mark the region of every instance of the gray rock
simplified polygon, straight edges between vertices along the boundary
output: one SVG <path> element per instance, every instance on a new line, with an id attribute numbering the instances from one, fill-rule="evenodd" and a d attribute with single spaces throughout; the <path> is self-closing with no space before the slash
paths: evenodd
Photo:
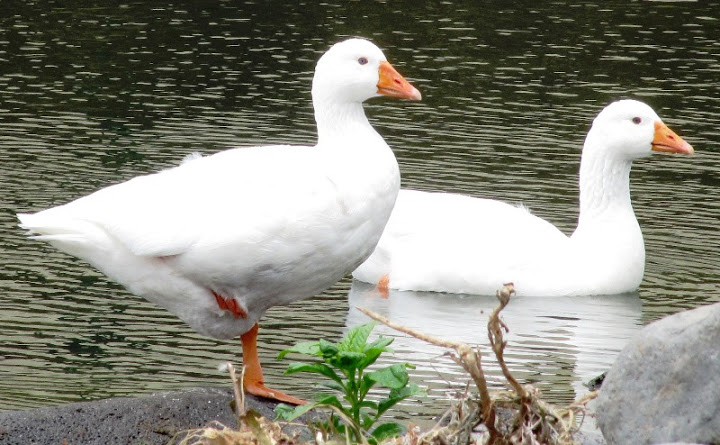
<path id="1" fill-rule="evenodd" d="M 579 431 L 573 434 L 572 438 L 575 444 L 582 445 L 606 445 L 606 442 L 599 431 Z"/>
<path id="2" fill-rule="evenodd" d="M 720 303 L 676 314 L 648 325 L 625 347 L 608 373 L 598 397 L 596 414 L 598 424 L 608 444 L 651 444 L 681 442 L 693 442 L 705 444 L 720 444 Z"/>
<path id="3" fill-rule="evenodd" d="M 103 444 L 135 444 L 140 445 L 165 444 L 177 433 L 185 430 L 207 426 L 213 421 L 218 421 L 227 426 L 236 427 L 237 421 L 229 404 L 234 398 L 232 389 L 195 388 L 174 392 L 164 392 L 136 398 L 116 398 L 91 402 L 74 403 L 56 407 L 0 413 L 0 445 L 21 444 Z M 246 395 L 246 405 L 248 409 L 253 409 L 269 419 L 274 419 L 273 411 L 275 404 Z"/>
<path id="4" fill-rule="evenodd" d="M 231 389 L 193 388 L 180 391 L 158 393 L 136 398 L 117 398 L 23 411 L 0 412 L 0 445 L 68 444 L 98 445 L 121 444 L 136 445 L 167 444 L 176 433 L 209 425 L 214 421 L 233 427 L 238 425 L 229 404 L 233 397 Z M 274 402 L 247 396 L 246 405 L 269 419 L 273 419 Z M 576 443 L 584 445 L 606 445 L 600 433 L 594 430 L 575 433 L 574 438 Z M 289 436 L 299 432 L 301 440 L 313 442 L 310 431 L 298 424 L 309 420 L 306 414 L 284 430 Z M 310 420 L 318 420 L 321 415 L 310 414 Z"/>

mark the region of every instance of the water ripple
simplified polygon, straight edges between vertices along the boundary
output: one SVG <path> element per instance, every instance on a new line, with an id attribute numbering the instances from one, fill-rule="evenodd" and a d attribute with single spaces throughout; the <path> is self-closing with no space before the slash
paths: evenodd
<path id="1" fill-rule="evenodd" d="M 225 360 L 240 361 L 239 341 L 217 341 L 197 335 L 170 314 L 123 290 L 84 264 L 41 243 L 26 240 L 13 214 L 57 205 L 104 186 L 173 165 L 191 152 L 212 153 L 231 146 L 280 143 L 313 144 L 316 137 L 308 87 L 317 58 L 329 45 L 348 35 L 371 37 L 425 96 L 420 104 L 375 99 L 366 105 L 368 117 L 396 152 L 406 187 L 458 192 L 522 203 L 569 234 L 577 219 L 577 171 L 582 141 L 594 115 L 609 101 L 625 96 L 646 100 L 698 150 L 694 158 L 659 156 L 638 162 L 631 175 L 633 203 L 645 236 L 647 263 L 645 279 L 632 305 L 587 300 L 584 311 L 560 304 L 540 318 L 509 311 L 520 326 L 534 327 L 513 337 L 507 356 L 521 379 L 538 383 L 552 400 L 568 400 L 581 390 L 580 380 L 607 367 L 622 344 L 639 325 L 680 310 L 718 301 L 718 216 L 720 212 L 720 100 L 717 96 L 718 46 L 716 10 L 701 2 L 630 3 L 616 6 L 589 2 L 486 2 L 481 9 L 472 0 L 420 5 L 404 0 L 389 3 L 221 2 L 155 9 L 146 2 L 132 1 L 109 7 L 68 8 L 55 1 L 47 7 L 17 2 L 0 20 L 0 91 L 0 234 L 0 409 L 15 409 L 192 386 L 228 383 L 215 367 Z M 347 297 L 359 298 L 346 280 L 316 298 L 271 310 L 263 320 L 260 351 L 269 381 L 305 398 L 315 391 L 313 382 L 281 375 L 287 363 L 274 360 L 276 353 L 300 340 L 337 339 L 353 320 Z M 396 359 L 417 361 L 416 377 L 429 385 L 431 397 L 448 398 L 463 385 L 459 371 L 438 351 L 428 351 L 399 337 Z M 441 332 L 481 343 L 478 332 L 449 329 L 484 300 L 450 299 L 445 309 L 433 296 L 399 295 L 426 309 L 414 318 L 385 306 L 390 315 Z M 405 413 L 432 414 L 431 404 L 404 406 Z M 497 369 L 489 367 L 494 384 L 499 384 Z"/>

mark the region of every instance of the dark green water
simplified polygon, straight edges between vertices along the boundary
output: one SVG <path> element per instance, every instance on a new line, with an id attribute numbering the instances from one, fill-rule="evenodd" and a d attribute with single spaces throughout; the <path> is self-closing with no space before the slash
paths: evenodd
<path id="1" fill-rule="evenodd" d="M 612 100 L 631 96 L 648 102 L 697 149 L 694 157 L 657 156 L 637 163 L 632 174 L 633 203 L 645 235 L 648 260 L 645 279 L 637 295 L 542 302 L 519 300 L 505 314 L 512 333 L 507 359 L 523 381 L 537 382 L 553 401 L 571 400 L 586 379 L 608 367 L 617 351 L 639 326 L 664 315 L 720 300 L 719 234 L 720 202 L 720 25 L 717 8 L 708 2 L 576 2 L 494 1 L 301 3 L 219 1 L 211 7 L 177 3 L 160 8 L 149 2 L 102 3 L 2 1 L 0 9 L 0 411 L 203 385 L 225 385 L 227 379 L 215 369 L 224 360 L 240 361 L 239 341 L 219 341 L 199 336 L 168 313 L 123 290 L 86 265 L 43 244 L 25 239 L 13 214 L 60 204 L 109 184 L 173 165 L 192 151 L 211 153 L 231 146 L 279 143 L 313 144 L 315 135 L 309 89 L 315 61 L 331 44 L 348 36 L 364 36 L 379 45 L 393 64 L 424 93 L 421 104 L 377 99 L 365 107 L 374 125 L 396 151 L 406 187 L 466 193 L 524 203 L 569 233 L 577 217 L 577 176 L 580 148 L 593 116 Z M 281 375 L 287 364 L 273 360 L 277 352 L 300 340 L 340 337 L 346 325 L 361 322 L 348 303 L 349 279 L 313 299 L 271 310 L 263 320 L 260 343 L 269 383 L 308 398 L 313 382 Z M 356 283 L 349 299 L 436 334 L 481 343 L 486 341 L 482 314 L 495 304 L 488 298 L 398 293 L 381 302 Z M 397 358 L 418 362 L 417 381 L 430 387 L 430 397 L 405 408 L 406 413 L 436 413 L 465 380 L 441 353 L 400 337 Z M 487 364 L 497 383 L 497 370 Z"/>

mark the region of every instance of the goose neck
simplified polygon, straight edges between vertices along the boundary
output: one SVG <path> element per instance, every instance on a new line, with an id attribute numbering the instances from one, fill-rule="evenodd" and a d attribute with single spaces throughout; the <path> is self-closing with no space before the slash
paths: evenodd
<path id="1" fill-rule="evenodd" d="M 347 140 L 368 133 L 376 135 L 375 131 L 367 120 L 362 103 L 350 103 L 323 101 L 319 103 L 315 102 L 315 119 L 317 124 L 318 136 L 318 145 L 326 141 L 341 139 Z"/>
<path id="2" fill-rule="evenodd" d="M 621 212 L 632 212 L 629 179 L 631 164 L 629 160 L 608 156 L 601 151 L 585 149 L 582 154 L 580 173 L 580 207 L 579 226 L 586 220 L 596 220 L 605 214 Z"/>

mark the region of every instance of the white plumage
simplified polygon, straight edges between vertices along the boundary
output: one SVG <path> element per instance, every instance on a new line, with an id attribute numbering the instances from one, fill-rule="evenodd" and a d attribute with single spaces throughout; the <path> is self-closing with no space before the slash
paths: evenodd
<path id="1" fill-rule="evenodd" d="M 577 229 L 568 237 L 551 224 L 521 208 L 497 201 L 454 194 L 401 190 L 390 220 L 374 253 L 353 274 L 358 280 L 386 285 L 393 289 L 493 295 L 504 283 L 513 282 L 518 295 L 551 296 L 615 294 L 636 290 L 643 278 L 645 258 L 643 237 L 630 201 L 629 174 L 633 160 L 650 154 L 652 150 L 691 154 L 693 148 L 669 129 L 648 105 L 633 100 L 622 100 L 609 105 L 595 119 L 584 144 L 580 170 L 580 212 Z"/>
<path id="2" fill-rule="evenodd" d="M 373 251 L 394 204 L 401 180 L 394 154 L 365 118 L 362 101 L 381 95 L 420 100 L 420 93 L 392 68 L 376 45 L 362 39 L 351 39 L 335 45 L 319 59 L 313 81 L 312 95 L 318 130 L 317 146 L 268 146 L 236 148 L 205 157 L 192 156 L 176 167 L 110 186 L 75 201 L 34 214 L 18 214 L 21 224 L 35 237 L 88 262 L 131 291 L 171 311 L 202 334 L 227 339 L 248 332 L 269 307 L 317 295 L 359 265 Z"/>

